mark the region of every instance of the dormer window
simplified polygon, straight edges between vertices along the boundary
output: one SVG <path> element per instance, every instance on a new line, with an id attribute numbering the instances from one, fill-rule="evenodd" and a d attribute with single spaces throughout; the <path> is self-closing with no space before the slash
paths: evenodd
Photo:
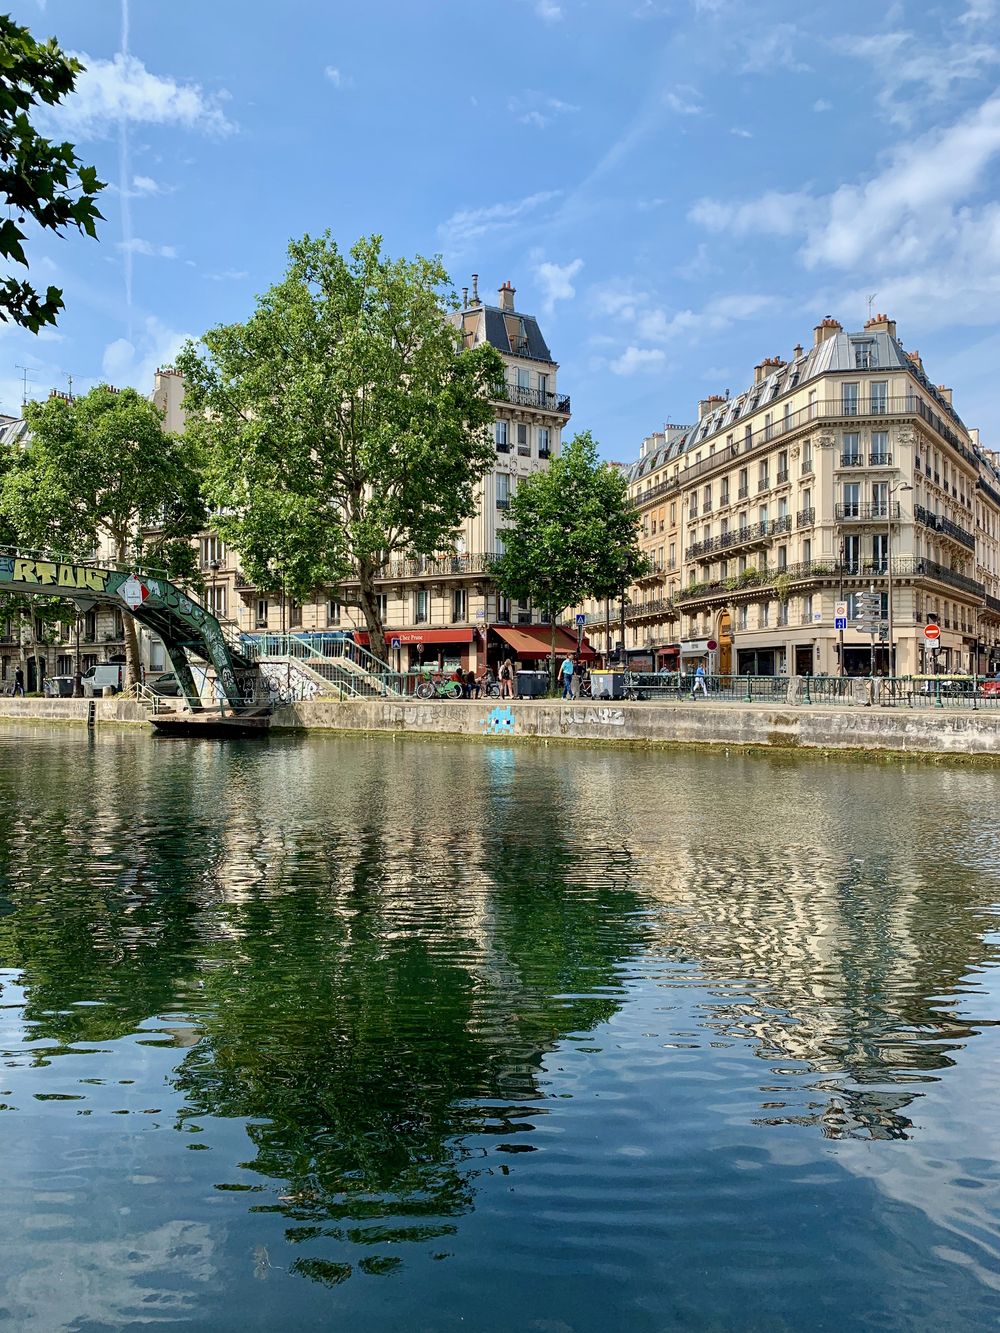
<path id="1" fill-rule="evenodd" d="M 878 363 L 876 343 L 872 340 L 854 340 L 853 343 L 856 369 L 868 369 L 877 367 Z"/>

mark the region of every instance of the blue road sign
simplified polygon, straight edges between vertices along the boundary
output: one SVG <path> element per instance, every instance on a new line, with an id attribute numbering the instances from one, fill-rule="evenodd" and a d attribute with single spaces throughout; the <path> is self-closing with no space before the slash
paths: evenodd
<path id="1" fill-rule="evenodd" d="M 401 639 L 397 637 L 393 637 L 390 641 L 390 647 L 393 649 L 397 649 L 401 648 Z"/>
<path id="2" fill-rule="evenodd" d="M 575 621 L 577 626 L 581 626 L 585 625 L 586 621 L 586 615 L 582 613 L 576 615 Z"/>
<path id="3" fill-rule="evenodd" d="M 835 617 L 835 630 L 847 630 L 847 617 Z"/>

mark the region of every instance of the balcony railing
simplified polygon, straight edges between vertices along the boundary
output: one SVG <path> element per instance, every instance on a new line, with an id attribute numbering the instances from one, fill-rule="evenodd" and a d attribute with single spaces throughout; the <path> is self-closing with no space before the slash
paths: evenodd
<path id="1" fill-rule="evenodd" d="M 626 605 L 625 614 L 626 621 L 638 620 L 653 617 L 676 618 L 676 609 L 673 601 L 668 598 L 658 598 L 643 602 L 630 603 Z"/>
<path id="2" fill-rule="evenodd" d="M 872 452 L 869 456 L 869 462 L 872 467 L 888 467 L 892 466 L 892 454 L 889 452 Z"/>
<path id="3" fill-rule="evenodd" d="M 914 516 L 915 520 L 931 530 L 950 538 L 970 550 L 975 550 L 976 542 L 975 536 L 950 520 L 934 514 L 921 505 L 914 505 Z"/>
<path id="4" fill-rule="evenodd" d="M 789 481 L 789 471 L 787 467 L 776 470 L 776 484 L 781 485 Z"/>
<path id="5" fill-rule="evenodd" d="M 775 536 L 791 531 L 791 516 L 783 516 L 779 518 L 736 529 L 713 538 L 694 544 L 686 550 L 686 559 L 703 559 L 720 552 L 725 552 L 749 545 L 770 542 Z"/>
<path id="6" fill-rule="evenodd" d="M 508 443 L 497 441 L 495 445 L 496 451 L 499 453 L 510 454 L 510 444 Z"/>
<path id="7" fill-rule="evenodd" d="M 506 510 L 509 508 L 510 500 L 508 496 L 496 497 L 496 510 Z"/>
<path id="8" fill-rule="evenodd" d="M 689 586 L 678 593 L 674 601 L 681 610 L 688 603 L 709 601 L 729 597 L 733 594 L 771 588 L 780 575 L 785 586 L 806 581 L 820 582 L 829 585 L 853 578 L 866 581 L 884 579 L 888 573 L 888 560 L 884 559 L 849 562 L 808 561 L 782 567 L 750 568 L 737 575 Z M 903 556 L 892 558 L 893 578 L 922 578 L 944 583 L 971 595 L 987 606 L 993 605 L 1000 612 L 1000 600 L 988 598 L 983 584 L 957 571 L 922 557 Z"/>
<path id="9" fill-rule="evenodd" d="M 742 485 L 738 488 L 737 497 L 741 499 L 747 498 L 749 494 L 749 489 L 748 485 Z"/>
<path id="10" fill-rule="evenodd" d="M 864 521 L 879 520 L 886 522 L 890 519 L 900 519 L 900 502 L 885 502 L 865 503 L 857 502 L 843 502 L 835 504 L 835 517 L 837 521 Z"/>
<path id="11" fill-rule="evenodd" d="M 854 452 L 841 453 L 840 462 L 840 467 L 860 467 L 864 466 L 865 459 L 863 454 Z"/>
<path id="12" fill-rule="evenodd" d="M 810 507 L 798 512 L 795 525 L 799 528 L 813 526 L 815 521 L 815 507 Z"/>
<path id="13" fill-rule="evenodd" d="M 536 389 L 522 387 L 504 383 L 501 399 L 513 405 L 550 412 L 567 417 L 571 415 L 569 395 L 558 394 Z"/>

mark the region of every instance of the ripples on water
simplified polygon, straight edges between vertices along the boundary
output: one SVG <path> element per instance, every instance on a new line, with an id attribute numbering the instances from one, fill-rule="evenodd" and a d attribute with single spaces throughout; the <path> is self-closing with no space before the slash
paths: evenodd
<path id="1" fill-rule="evenodd" d="M 997 955 L 998 777 L 989 772 L 341 738 L 223 745 L 9 731 L 0 733 L 0 1147 L 8 1174 L 0 1211 L 6 1278 L 0 1282 L 0 1320 L 45 1330 L 137 1327 L 545 1330 L 974 1329 L 998 1324 Z"/>

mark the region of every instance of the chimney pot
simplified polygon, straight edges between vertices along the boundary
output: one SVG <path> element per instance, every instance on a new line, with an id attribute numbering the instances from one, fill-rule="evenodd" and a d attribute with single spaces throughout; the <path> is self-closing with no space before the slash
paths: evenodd
<path id="1" fill-rule="evenodd" d="M 472 273 L 472 290 L 471 297 L 473 306 L 480 304 L 478 292 L 478 273 Z"/>
<path id="2" fill-rule="evenodd" d="M 814 333 L 814 346 L 818 346 L 829 337 L 834 336 L 838 333 L 843 331 L 840 322 L 827 315 L 820 323 L 815 326 Z"/>

